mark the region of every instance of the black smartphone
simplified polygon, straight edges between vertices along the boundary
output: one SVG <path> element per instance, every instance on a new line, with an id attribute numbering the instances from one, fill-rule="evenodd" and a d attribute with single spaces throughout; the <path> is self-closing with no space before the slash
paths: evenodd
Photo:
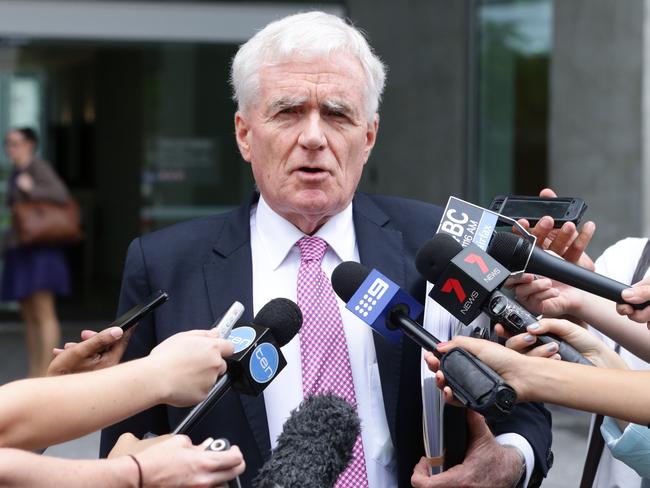
<path id="1" fill-rule="evenodd" d="M 531 227 L 537 224 L 540 218 L 547 215 L 554 219 L 554 227 L 559 228 L 566 222 L 572 222 L 577 226 L 588 206 L 583 199 L 571 197 L 548 198 L 531 196 L 515 195 L 500 195 L 495 197 L 490 205 L 488 209 L 516 220 L 521 219 L 526 219 L 530 223 Z"/>
<path id="2" fill-rule="evenodd" d="M 121 327 L 125 332 L 134 326 L 147 314 L 168 299 L 168 293 L 162 290 L 158 290 L 150 295 L 143 304 L 138 304 L 126 312 L 109 325 L 108 327 Z"/>

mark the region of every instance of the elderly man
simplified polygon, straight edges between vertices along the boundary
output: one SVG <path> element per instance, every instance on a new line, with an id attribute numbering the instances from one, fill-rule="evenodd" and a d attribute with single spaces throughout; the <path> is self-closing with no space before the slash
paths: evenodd
<path id="1" fill-rule="evenodd" d="M 232 66 L 232 79 L 238 110 L 235 116 L 236 139 L 243 159 L 250 163 L 259 192 L 249 203 L 230 213 L 180 224 L 135 240 L 129 247 L 119 308 L 124 311 L 158 287 L 170 291 L 171 301 L 136 331 L 126 355 L 130 358 L 146 354 L 155 344 L 182 328 L 206 327 L 236 299 L 245 304 L 249 319 L 270 299 L 283 296 L 297 301 L 306 317 L 299 335 L 282 349 L 289 364 L 258 399 L 230 392 L 193 432 L 193 437 L 225 436 L 242 448 L 248 468 L 241 481 L 247 486 L 274 446 L 284 421 L 304 396 L 329 390 L 355 403 L 363 426 L 354 448 L 354 460 L 338 480 L 338 486 L 361 487 L 409 486 L 413 470 L 423 454 L 419 348 L 407 339 L 395 346 L 374 338 L 370 329 L 342 307 L 333 294 L 328 276 L 341 261 L 354 260 L 377 268 L 414 295 L 424 298 L 424 283 L 414 268 L 414 253 L 436 230 L 442 209 L 424 203 L 354 193 L 377 136 L 379 99 L 384 85 L 385 69 L 359 32 L 336 17 L 318 12 L 290 16 L 267 26 L 239 49 Z M 499 443 L 480 418 L 470 424 L 470 448 L 465 462 L 446 474 L 424 480 L 429 486 L 512 486 L 527 479 L 533 469 L 544 475 L 549 466 L 550 428 L 548 414 L 539 406 L 524 405 L 505 423 L 492 426 Z M 167 432 L 182 419 L 183 410 L 156 408 L 104 431 L 102 445 L 111 446 L 119 432 Z"/>

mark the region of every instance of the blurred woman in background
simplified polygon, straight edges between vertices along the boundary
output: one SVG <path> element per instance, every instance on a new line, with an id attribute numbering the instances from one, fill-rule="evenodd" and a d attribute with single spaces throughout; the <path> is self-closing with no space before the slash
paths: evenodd
<path id="1" fill-rule="evenodd" d="M 52 351 L 60 339 L 60 329 L 55 306 L 55 295 L 67 295 L 70 291 L 70 276 L 63 248 L 55 245 L 41 245 L 25 246 L 20 244 L 12 222 L 12 227 L 7 234 L 4 247 L 4 263 L 0 298 L 5 301 L 19 300 L 23 320 L 26 326 L 26 337 L 29 356 L 29 377 L 44 376 L 52 356 Z M 4 139 L 5 152 L 14 168 L 8 182 L 7 203 L 10 207 L 17 202 L 28 201 L 45 201 L 55 203 L 65 203 L 70 199 L 65 185 L 51 167 L 35 155 L 38 139 L 36 132 L 28 127 L 9 130 Z"/>

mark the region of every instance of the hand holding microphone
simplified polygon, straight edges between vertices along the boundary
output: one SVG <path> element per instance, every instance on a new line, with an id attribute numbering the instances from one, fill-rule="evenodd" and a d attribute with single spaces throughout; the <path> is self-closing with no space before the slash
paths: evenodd
<path id="1" fill-rule="evenodd" d="M 366 323 L 389 340 L 398 340 L 401 331 L 425 350 L 437 353 L 438 340 L 412 318 L 420 314 L 414 308 L 421 310 L 422 306 L 390 280 L 376 270 L 371 271 L 361 264 L 354 262 L 342 262 L 332 273 L 332 286 L 339 297 L 347 303 L 346 307 Z M 514 390 L 497 374 L 470 354 L 459 347 L 448 352 L 441 360 L 441 368 L 447 373 L 447 379 L 456 387 L 456 397 L 463 405 L 480 413 L 487 418 L 494 421 L 501 420 L 510 413 L 516 399 Z"/>
<path id="2" fill-rule="evenodd" d="M 635 284 L 622 292 L 622 297 L 630 304 L 617 304 L 617 312 L 622 315 L 626 315 L 631 319 L 637 322 L 649 324 L 647 325 L 650 330 L 650 306 L 647 306 L 642 309 L 637 309 L 636 304 L 648 303 L 650 299 L 650 278 L 646 278 Z"/>
<path id="3" fill-rule="evenodd" d="M 481 313 L 485 313 L 493 320 L 502 324 L 509 333 L 516 334 L 526 331 L 526 327 L 537 323 L 537 319 L 524 308 L 499 290 L 509 275 L 509 271 L 476 246 L 472 245 L 463 249 L 449 234 L 436 234 L 433 238 L 426 242 L 417 253 L 416 266 L 419 272 L 430 282 L 436 284 L 429 295 L 462 322 L 468 324 Z M 564 360 L 590 365 L 591 363 L 569 344 L 554 335 L 538 335 L 536 339 L 550 347 L 556 347 L 553 352 L 558 352 Z"/>
<path id="4" fill-rule="evenodd" d="M 541 319 L 538 323 L 528 326 L 527 332 L 510 337 L 504 345 L 509 348 L 532 357 L 543 357 L 555 359 L 561 359 L 556 348 L 549 348 L 549 344 L 543 344 L 534 348 L 537 337 L 544 335 L 549 335 L 569 344 L 595 366 L 605 368 L 612 368 L 627 369 L 626 365 L 620 356 L 594 335 L 583 328 L 567 320 L 548 318 L 550 319 Z"/>
<path id="5" fill-rule="evenodd" d="M 222 371 L 216 382 L 212 381 L 212 387 L 200 403 L 193 408 L 174 430 L 173 434 L 188 433 L 232 387 L 240 393 L 255 396 L 259 395 L 286 365 L 286 361 L 280 349 L 296 335 L 302 325 L 302 314 L 297 305 L 289 299 L 276 298 L 265 305 L 257 314 L 252 324 L 244 324 L 232 329 L 226 342 L 232 345 L 234 353 L 228 363 L 227 371 Z M 209 333 L 221 334 L 220 327 L 215 327 Z"/>

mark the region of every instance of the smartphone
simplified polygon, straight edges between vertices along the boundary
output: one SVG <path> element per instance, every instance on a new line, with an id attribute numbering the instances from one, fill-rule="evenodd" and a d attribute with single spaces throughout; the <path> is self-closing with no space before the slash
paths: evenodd
<path id="1" fill-rule="evenodd" d="M 516 220 L 521 219 L 526 219 L 530 223 L 531 227 L 537 224 L 540 218 L 547 215 L 554 219 L 554 227 L 559 228 L 566 222 L 572 222 L 577 226 L 588 206 L 583 199 L 573 197 L 553 198 L 548 198 L 531 196 L 513 195 L 500 195 L 495 197 L 490 205 L 488 209 Z"/>
<path id="2" fill-rule="evenodd" d="M 139 304 L 135 306 L 122 315 L 107 327 L 121 327 L 125 332 L 134 326 L 145 316 L 151 311 L 168 299 L 168 293 L 162 290 L 158 290 L 150 295 L 143 304 Z"/>

